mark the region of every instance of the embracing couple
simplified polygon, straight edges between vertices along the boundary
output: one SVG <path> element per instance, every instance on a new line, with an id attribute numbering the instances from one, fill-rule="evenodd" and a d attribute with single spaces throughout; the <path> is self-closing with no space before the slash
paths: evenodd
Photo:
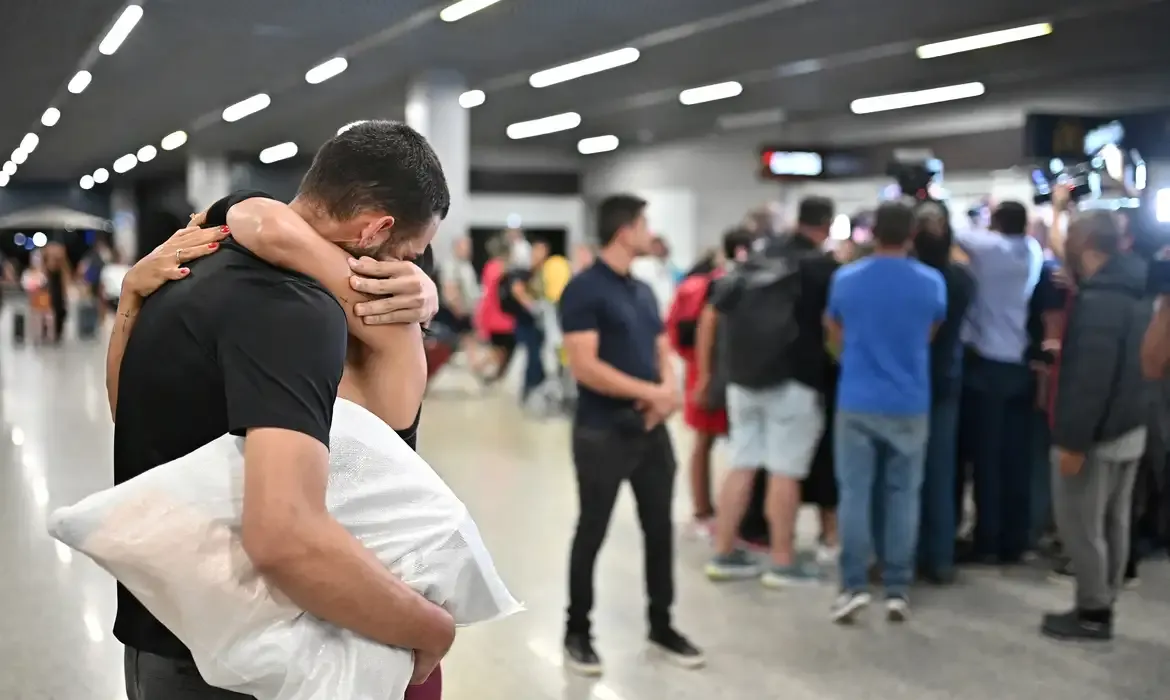
<path id="1" fill-rule="evenodd" d="M 441 692 L 438 664 L 454 642 L 452 617 L 402 583 L 327 513 L 328 438 L 337 397 L 360 404 L 387 423 L 413 447 L 427 374 L 421 327 L 438 310 L 434 284 L 412 261 L 426 250 L 451 204 L 442 167 L 426 139 L 403 123 L 370 120 L 353 126 L 325 143 L 317 153 L 295 199 L 288 206 L 257 192 L 240 192 L 220 200 L 133 267 L 125 278 L 107 358 L 107 387 L 114 421 L 115 484 L 187 454 L 228 432 L 244 437 L 245 470 L 241 541 L 252 563 L 273 585 L 309 614 L 383 644 L 415 650 L 415 670 L 409 700 L 435 700 Z M 188 650 L 121 585 L 114 634 L 126 646 L 125 669 L 128 700 L 226 700 L 243 696 L 209 686 L 201 679 Z"/>

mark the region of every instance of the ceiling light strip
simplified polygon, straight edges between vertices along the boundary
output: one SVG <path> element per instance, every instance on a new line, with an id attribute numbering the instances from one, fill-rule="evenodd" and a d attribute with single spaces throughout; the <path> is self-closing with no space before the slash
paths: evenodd
<path id="1" fill-rule="evenodd" d="M 578 152 L 584 155 L 588 155 L 612 151 L 617 149 L 620 144 L 618 137 L 614 135 L 605 135 L 582 139 L 578 143 Z"/>
<path id="2" fill-rule="evenodd" d="M 270 97 L 266 94 L 260 93 L 228 107 L 223 110 L 222 115 L 223 120 L 229 122 L 234 122 L 256 113 L 268 107 L 271 103 Z"/>
<path id="3" fill-rule="evenodd" d="M 129 5 L 124 10 L 99 45 L 98 49 L 101 54 L 109 56 L 115 53 L 136 26 L 143 16 L 143 8 L 138 5 Z"/>
<path id="4" fill-rule="evenodd" d="M 613 69 L 636 62 L 640 57 L 639 49 L 627 47 L 534 73 L 529 79 L 529 84 L 535 88 L 541 88 Z"/>
<path id="5" fill-rule="evenodd" d="M 916 50 L 917 56 L 921 59 L 928 59 L 960 53 L 988 48 L 1005 44 L 1037 38 L 1051 34 L 1053 30 L 1051 23 L 1038 23 L 1030 25 L 975 35 L 952 40 L 923 45 Z"/>
<path id="6" fill-rule="evenodd" d="M 458 99 L 460 106 L 467 110 L 481 105 L 486 101 L 486 96 L 483 90 L 470 90 L 461 94 Z"/>
<path id="7" fill-rule="evenodd" d="M 347 60 L 343 57 L 335 57 L 324 62 L 307 71 L 305 75 L 305 80 L 311 84 L 318 84 L 335 77 L 346 70 L 348 66 Z"/>
<path id="8" fill-rule="evenodd" d="M 461 0 L 452 4 L 441 10 L 439 16 L 442 21 L 447 22 L 456 22 L 495 4 L 501 0 Z"/>
<path id="9" fill-rule="evenodd" d="M 506 132 L 509 138 L 516 140 L 535 137 L 573 129 L 581 125 L 581 118 L 579 114 L 574 112 L 568 112 L 528 121 L 515 123 L 508 126 Z"/>
<path id="10" fill-rule="evenodd" d="M 298 148 L 296 144 L 292 142 L 285 142 L 262 150 L 259 155 L 259 159 L 262 163 L 269 164 L 294 157 L 298 152 Z"/>
<path id="11" fill-rule="evenodd" d="M 980 81 L 962 84 L 888 95 L 863 98 L 855 100 L 849 105 L 853 114 L 864 114 L 915 107 L 962 99 L 978 97 L 985 93 L 985 87 Z"/>
<path id="12" fill-rule="evenodd" d="M 186 143 L 188 137 L 184 131 L 179 130 L 167 135 L 161 140 L 160 145 L 163 150 L 168 151 L 174 150 L 180 147 Z"/>
<path id="13" fill-rule="evenodd" d="M 683 90 L 679 95 L 679 101 L 684 105 L 692 105 L 735 97 L 743 93 L 743 86 L 738 82 L 732 81 L 725 82 Z"/>

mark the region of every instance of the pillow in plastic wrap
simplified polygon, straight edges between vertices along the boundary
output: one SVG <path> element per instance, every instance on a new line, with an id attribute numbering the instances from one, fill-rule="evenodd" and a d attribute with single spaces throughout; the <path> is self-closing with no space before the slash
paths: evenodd
<path id="1" fill-rule="evenodd" d="M 58 540 L 92 558 L 123 584 L 190 649 L 202 676 L 209 684 L 266 700 L 384 700 L 403 696 L 414 666 L 411 651 L 387 647 L 306 614 L 262 579 L 245 555 L 240 539 L 244 469 L 243 440 L 228 434 L 187 455 L 51 514 L 48 531 Z M 458 625 L 469 625 L 511 615 L 522 609 L 504 585 L 465 506 L 427 464 L 386 424 L 357 404 L 338 399 L 330 434 L 330 471 L 327 495 L 328 511 L 405 583 L 452 614 Z"/>

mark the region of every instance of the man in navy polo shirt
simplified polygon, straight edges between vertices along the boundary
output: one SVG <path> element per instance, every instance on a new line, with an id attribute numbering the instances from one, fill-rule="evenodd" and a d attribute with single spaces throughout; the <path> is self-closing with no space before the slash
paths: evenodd
<path id="1" fill-rule="evenodd" d="M 648 285 L 629 276 L 632 260 L 651 251 L 652 239 L 645 216 L 646 202 L 634 196 L 620 195 L 604 199 L 597 214 L 601 251 L 598 260 L 569 283 L 561 298 L 560 312 L 567 360 L 580 389 L 571 440 L 581 510 L 571 550 L 565 655 L 567 667 L 589 676 L 601 674 L 601 661 L 592 647 L 589 616 L 593 605 L 593 573 L 621 485 L 628 480 L 633 490 L 644 538 L 650 643 L 684 666 L 697 667 L 705 662 L 700 651 L 673 628 L 670 610 L 674 597 L 672 501 L 676 466 L 672 444 L 664 422 L 681 404 L 680 390 L 671 363 L 669 345 L 654 294 Z"/>

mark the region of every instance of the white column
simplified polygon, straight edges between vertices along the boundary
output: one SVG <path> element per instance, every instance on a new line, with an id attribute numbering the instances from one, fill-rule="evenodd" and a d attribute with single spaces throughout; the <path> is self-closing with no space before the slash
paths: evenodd
<path id="1" fill-rule="evenodd" d="M 420 76 L 407 89 L 406 122 L 425 136 L 436 152 L 443 167 L 451 198 L 450 210 L 435 239 L 433 247 L 437 261 L 449 258 L 452 242 L 468 233 L 468 217 L 467 213 L 470 163 L 469 113 L 458 102 L 460 96 L 466 89 L 466 83 L 458 73 L 436 71 Z"/>
<path id="2" fill-rule="evenodd" d="M 138 260 L 140 252 L 138 248 L 138 217 L 137 204 L 133 189 L 129 186 L 118 186 L 111 191 L 110 198 L 111 217 L 113 226 L 112 239 L 113 246 L 118 252 L 122 260 L 132 263 Z"/>
<path id="3" fill-rule="evenodd" d="M 192 212 L 198 212 L 231 193 L 232 189 L 231 169 L 228 159 L 224 156 L 206 156 L 192 155 L 187 162 L 187 177 L 186 182 L 187 196 Z"/>

